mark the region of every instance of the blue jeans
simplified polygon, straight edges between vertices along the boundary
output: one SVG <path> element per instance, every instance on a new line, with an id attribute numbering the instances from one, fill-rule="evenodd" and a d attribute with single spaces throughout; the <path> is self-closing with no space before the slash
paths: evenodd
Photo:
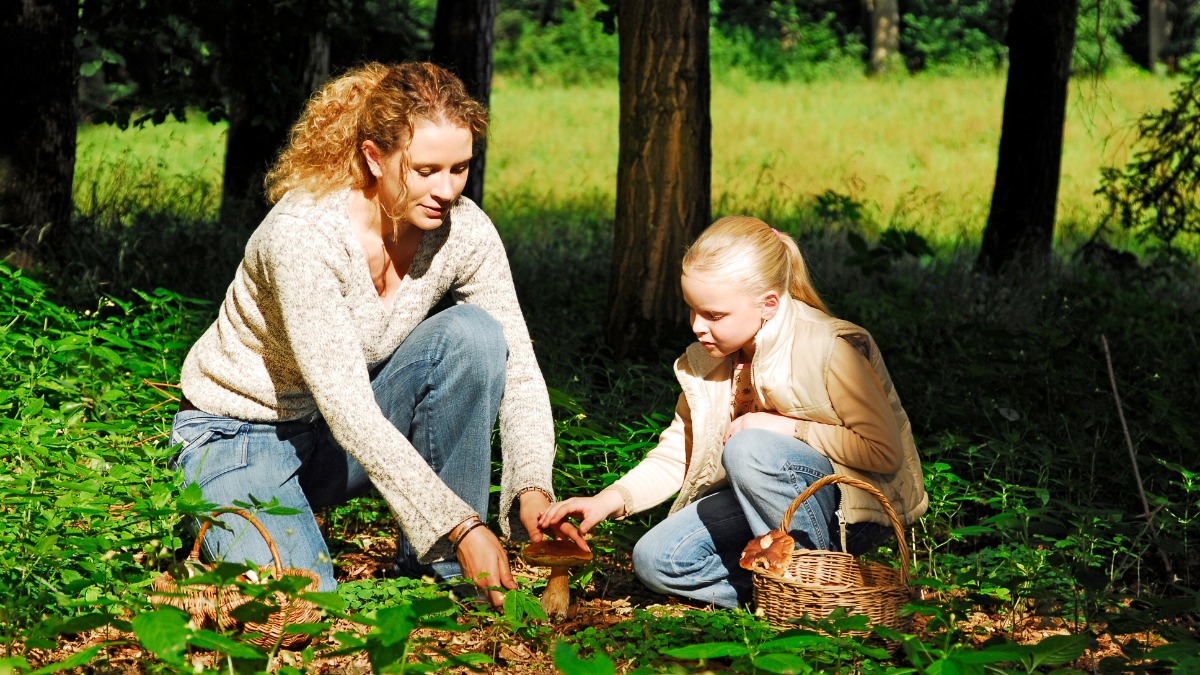
<path id="1" fill-rule="evenodd" d="M 276 423 L 254 423 L 196 411 L 180 411 L 174 418 L 170 442 L 184 445 L 171 462 L 186 482 L 198 483 L 206 500 L 220 505 L 278 498 L 280 504 L 301 511 L 289 516 L 257 515 L 277 546 L 284 566 L 311 569 L 319 575 L 321 592 L 337 588 L 331 558 L 313 512 L 364 494 L 372 485 L 363 467 L 334 440 L 329 428 L 317 412 L 300 420 Z M 388 359 L 370 372 L 375 401 L 392 424 L 405 435 L 446 485 L 486 519 L 490 478 L 491 436 L 504 386 L 508 348 L 500 324 L 479 307 L 460 304 L 434 315 L 418 325 Z M 201 545 L 208 559 L 270 564 L 271 554 L 261 536 L 240 517 L 226 514 L 220 518 L 233 529 L 209 528 Z M 413 575 L 430 573 L 449 580 L 462 574 L 455 559 L 420 565 L 401 532 L 398 539 L 398 566 Z"/>
<path id="2" fill-rule="evenodd" d="M 738 565 L 742 550 L 753 538 L 780 527 L 783 513 L 795 498 L 813 482 L 834 472 L 830 460 L 807 444 L 789 436 L 760 429 L 746 429 L 731 436 L 724 448 L 722 460 L 730 487 L 703 496 L 662 521 L 639 540 L 633 550 L 633 567 L 641 582 L 654 591 L 731 609 L 752 601 L 752 575 Z M 840 550 L 836 513 L 840 504 L 840 490 L 836 485 L 823 488 L 797 508 L 788 529 L 798 548 Z M 875 547 L 891 537 L 891 529 L 871 522 L 847 525 L 847 549 L 855 555 Z"/>

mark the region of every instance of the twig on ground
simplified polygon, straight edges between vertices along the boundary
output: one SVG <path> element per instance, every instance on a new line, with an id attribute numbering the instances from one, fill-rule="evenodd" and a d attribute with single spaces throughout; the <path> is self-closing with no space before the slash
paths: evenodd
<path id="1" fill-rule="evenodd" d="M 1160 545 L 1157 531 L 1153 522 L 1153 516 L 1144 490 L 1136 455 L 1124 414 L 1117 386 L 1109 347 L 1105 336 L 1101 334 L 1101 340 L 1113 395 L 1127 448 L 1131 461 L 1135 482 L 1144 511 L 1142 516 L 1146 521 L 1153 541 L 1164 564 L 1165 569 L 1170 577 L 1174 579 L 1174 573 L 1169 558 Z"/>

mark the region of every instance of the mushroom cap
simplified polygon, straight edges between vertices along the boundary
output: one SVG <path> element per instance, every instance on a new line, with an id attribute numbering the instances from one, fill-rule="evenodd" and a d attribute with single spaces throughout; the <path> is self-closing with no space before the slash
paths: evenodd
<path id="1" fill-rule="evenodd" d="M 592 553 L 581 548 L 572 541 L 565 540 L 544 540 L 540 542 L 526 544 L 523 550 L 523 558 L 527 563 L 537 566 L 564 567 L 574 567 L 590 561 L 593 557 Z"/>

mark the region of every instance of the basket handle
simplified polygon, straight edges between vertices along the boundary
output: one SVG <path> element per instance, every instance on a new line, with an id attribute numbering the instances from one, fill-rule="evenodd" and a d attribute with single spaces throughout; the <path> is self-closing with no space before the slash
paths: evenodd
<path id="1" fill-rule="evenodd" d="M 909 552 L 903 529 L 898 517 L 886 496 L 874 486 L 862 480 L 837 474 L 829 474 L 810 484 L 801 494 L 796 497 L 785 511 L 782 518 L 780 531 L 787 532 L 789 524 L 796 510 L 801 503 L 813 495 L 820 489 L 832 484 L 844 484 L 866 491 L 879 501 L 893 528 L 899 553 L 901 568 L 901 577 L 906 586 L 909 582 Z"/>
<path id="2" fill-rule="evenodd" d="M 266 543 L 272 556 L 272 560 L 277 577 L 281 579 L 284 575 L 281 558 L 274 542 L 268 532 L 255 516 L 243 509 L 231 507 L 214 510 L 211 515 L 216 516 L 226 513 L 235 514 L 245 519 L 256 528 Z M 193 548 L 187 559 L 192 562 L 199 562 L 202 539 L 211 525 L 211 521 L 204 521 L 197 534 Z"/>

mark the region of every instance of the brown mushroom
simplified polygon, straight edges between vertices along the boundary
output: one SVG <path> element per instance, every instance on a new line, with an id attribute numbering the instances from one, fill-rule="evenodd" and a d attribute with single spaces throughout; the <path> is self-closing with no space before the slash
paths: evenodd
<path id="1" fill-rule="evenodd" d="M 739 563 L 742 568 L 752 571 L 759 570 L 778 575 L 784 575 L 795 542 L 791 536 L 779 530 L 772 530 L 750 541 L 744 549 Z"/>
<path id="2" fill-rule="evenodd" d="M 532 566 L 549 567 L 550 574 L 540 602 L 549 619 L 563 618 L 570 603 L 569 590 L 569 570 L 592 560 L 592 553 L 582 549 L 572 541 L 564 540 L 544 540 L 540 542 L 527 544 L 524 548 L 523 555 L 525 562 Z"/>

